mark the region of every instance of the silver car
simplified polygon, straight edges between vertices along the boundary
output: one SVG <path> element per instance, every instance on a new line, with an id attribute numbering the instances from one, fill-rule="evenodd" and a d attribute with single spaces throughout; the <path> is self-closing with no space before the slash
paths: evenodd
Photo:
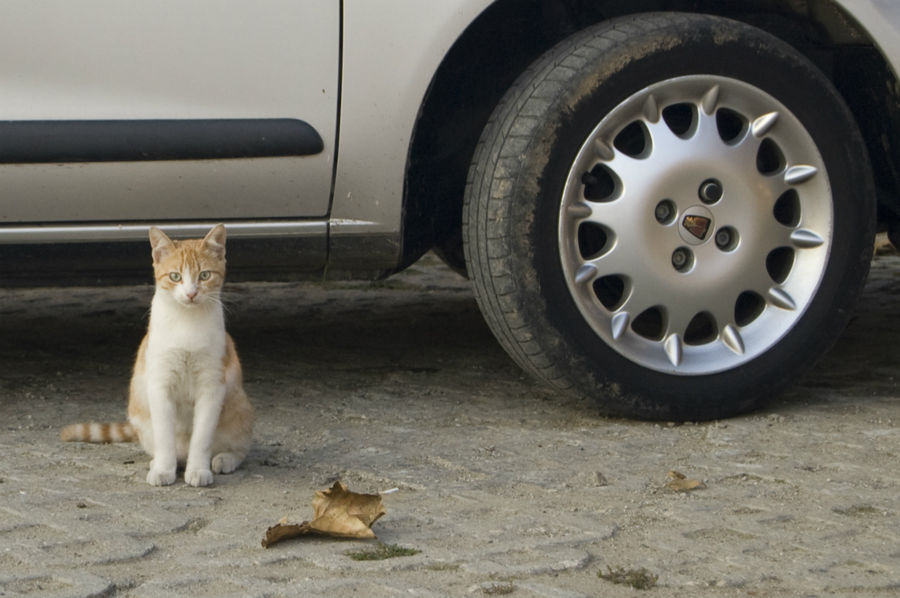
<path id="1" fill-rule="evenodd" d="M 900 238 L 900 84 L 900 4 L 891 0 L 434 0 L 154 0 L 4 0 L 0 10 L 0 285 L 112 282 L 148 278 L 146 235 L 151 224 L 183 237 L 201 234 L 217 221 L 228 224 L 231 279 L 382 277 L 410 265 L 430 248 L 471 280 L 484 316 L 503 346 L 522 367 L 552 386 L 594 397 L 607 414 L 650 419 L 697 420 L 730 416 L 760 406 L 808 368 L 840 335 L 864 282 L 878 226 Z"/>

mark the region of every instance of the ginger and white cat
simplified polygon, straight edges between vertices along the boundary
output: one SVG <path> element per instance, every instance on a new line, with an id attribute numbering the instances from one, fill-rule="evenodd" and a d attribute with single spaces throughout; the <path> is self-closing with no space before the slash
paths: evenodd
<path id="1" fill-rule="evenodd" d="M 214 473 L 232 473 L 245 458 L 252 440 L 253 409 L 242 387 L 242 371 L 232 338 L 226 331 L 220 293 L 225 277 L 225 228 L 220 223 L 202 239 L 174 241 L 157 228 L 151 228 L 150 233 L 156 288 L 152 303 L 148 330 L 139 348 L 131 381 L 127 423 L 103 424 L 78 424 L 66 427 L 61 434 L 63 440 L 91 442 L 124 442 L 138 440 L 152 458 L 146 482 L 156 486 L 174 484 L 178 464 L 184 464 L 184 481 L 193 486 L 206 486 L 212 483 Z"/>

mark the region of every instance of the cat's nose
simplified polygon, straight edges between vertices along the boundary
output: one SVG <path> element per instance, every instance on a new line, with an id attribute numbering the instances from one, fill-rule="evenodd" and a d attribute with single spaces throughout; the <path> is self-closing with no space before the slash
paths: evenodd
<path id="1" fill-rule="evenodd" d="M 196 296 L 197 296 L 199 289 L 195 288 L 193 288 L 185 291 L 185 295 L 187 296 L 189 300 L 193 301 Z"/>

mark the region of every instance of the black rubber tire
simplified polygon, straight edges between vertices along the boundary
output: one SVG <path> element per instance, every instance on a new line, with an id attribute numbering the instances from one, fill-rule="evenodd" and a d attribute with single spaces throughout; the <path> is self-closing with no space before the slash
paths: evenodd
<path id="1" fill-rule="evenodd" d="M 577 33 L 551 50 L 524 73 L 497 106 L 477 146 L 467 183 L 463 220 L 466 262 L 483 315 L 503 347 L 526 370 L 550 385 L 596 398 L 604 414 L 654 420 L 695 421 L 728 417 L 760 407 L 806 370 L 833 344 L 846 324 L 867 275 L 874 240 L 875 190 L 864 144 L 850 111 L 825 76 L 794 49 L 760 30 L 738 22 L 712 16 L 674 13 L 649 13 L 606 22 Z M 680 376 L 654 371 L 626 359 L 595 334 L 579 312 L 564 281 L 556 235 L 562 190 L 576 152 L 600 120 L 625 98 L 654 83 L 672 77 L 695 74 L 724 76 L 742 80 L 777 98 L 797 116 L 814 140 L 826 166 L 833 190 L 833 246 L 819 288 L 805 312 L 778 343 L 758 357 L 733 369 L 709 375 Z"/>

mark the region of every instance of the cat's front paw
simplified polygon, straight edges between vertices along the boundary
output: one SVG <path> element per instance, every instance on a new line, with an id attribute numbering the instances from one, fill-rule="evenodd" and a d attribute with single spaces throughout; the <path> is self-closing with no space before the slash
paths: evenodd
<path id="1" fill-rule="evenodd" d="M 175 469 L 167 470 L 159 470 L 151 468 L 146 477 L 147 483 L 154 486 L 164 486 L 174 484 L 176 477 L 176 473 Z"/>
<path id="2" fill-rule="evenodd" d="M 185 482 L 190 485 L 196 487 L 208 486 L 212 484 L 213 480 L 213 474 L 211 470 L 207 469 L 204 470 L 200 469 L 189 469 L 185 471 Z"/>

